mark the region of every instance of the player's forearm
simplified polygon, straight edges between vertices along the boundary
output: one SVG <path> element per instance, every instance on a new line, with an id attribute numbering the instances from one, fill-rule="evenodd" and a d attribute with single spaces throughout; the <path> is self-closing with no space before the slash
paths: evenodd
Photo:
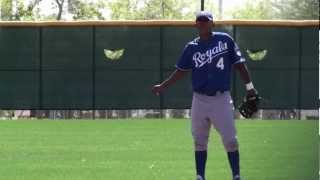
<path id="1" fill-rule="evenodd" d="M 247 67 L 244 63 L 237 63 L 239 64 L 235 64 L 235 67 L 239 73 L 241 78 L 245 84 L 247 84 L 251 82 L 251 77 L 249 71 Z"/>
<path id="2" fill-rule="evenodd" d="M 161 83 L 161 87 L 162 86 L 166 88 L 172 85 L 178 81 L 179 80 L 183 78 L 188 72 L 189 71 L 182 71 L 177 69 L 177 70 L 174 71 L 166 80 Z"/>

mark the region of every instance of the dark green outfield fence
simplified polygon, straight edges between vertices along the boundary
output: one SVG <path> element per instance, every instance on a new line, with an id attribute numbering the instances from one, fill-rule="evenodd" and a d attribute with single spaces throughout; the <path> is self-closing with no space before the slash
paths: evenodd
<path id="1" fill-rule="evenodd" d="M 135 22 L 55 23 L 2 23 L 0 25 L 0 109 L 144 109 L 189 108 L 191 103 L 191 93 L 190 76 L 175 85 L 160 97 L 154 96 L 150 91 L 152 86 L 166 78 L 174 69 L 175 64 L 185 44 L 196 36 L 196 31 L 192 26 L 192 22 L 146 22 Z M 216 30 L 228 32 L 238 43 L 245 55 L 257 89 L 268 101 L 262 105 L 265 109 L 318 109 L 318 97 L 319 37 L 319 31 L 318 20 L 310 23 L 298 22 L 294 24 L 273 24 L 269 22 L 243 23 L 239 22 L 233 23 L 220 22 Z M 244 87 L 238 75 L 234 74 L 232 84 L 232 93 L 237 106 L 244 95 Z M 118 60 L 109 60 L 104 53 L 104 49 L 124 49 L 124 55 Z M 253 52 L 266 50 L 266 56 L 261 61 L 253 61 L 246 50 Z"/>

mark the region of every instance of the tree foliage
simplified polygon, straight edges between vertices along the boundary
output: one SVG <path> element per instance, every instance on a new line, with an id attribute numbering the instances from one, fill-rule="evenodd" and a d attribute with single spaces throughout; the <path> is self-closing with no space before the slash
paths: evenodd
<path id="1" fill-rule="evenodd" d="M 39 16 L 37 7 L 41 0 L 34 0 L 28 1 L 30 2 L 26 4 L 23 0 L 2 0 L 0 1 L 1 13 L 1 19 L 4 20 L 34 20 Z M 15 10 L 14 8 L 15 6 Z"/>
<path id="2" fill-rule="evenodd" d="M 105 18 L 102 13 L 102 11 L 106 8 L 106 4 L 105 1 L 99 0 L 95 3 L 91 2 L 88 2 L 84 0 L 69 0 L 69 9 L 68 7 L 69 13 L 73 14 L 72 15 L 72 18 L 75 20 L 79 19 L 86 20 L 91 19 L 101 20 L 105 19 Z"/>
<path id="3" fill-rule="evenodd" d="M 189 19 L 194 17 L 195 10 L 195 2 L 191 0 L 187 0 L 183 1 L 179 0 L 115 0 L 108 5 L 111 11 L 111 19 L 143 19 L 141 20 L 150 19 Z"/>
<path id="4" fill-rule="evenodd" d="M 12 12 L 12 0 L 0 0 L 0 3 L 1 7 L 0 5 L 1 15 L 1 19 L 4 20 L 11 20 L 13 19 Z"/>
<path id="5" fill-rule="evenodd" d="M 312 19 L 319 20 L 319 0 L 274 0 L 272 4 L 275 14 L 274 16 L 280 19 L 301 19 L 299 20 L 308 19 Z"/>
<path id="6" fill-rule="evenodd" d="M 241 7 L 231 12 L 234 19 L 273 19 L 272 9 L 272 5 L 270 1 L 266 0 L 258 0 L 254 1 L 246 0 L 244 5 Z"/>
<path id="7" fill-rule="evenodd" d="M 0 4 L 1 20 L 50 20 L 54 19 L 58 20 L 67 19 L 71 19 L 75 20 L 82 19 L 86 20 L 91 19 L 97 20 L 110 19 L 145 20 L 148 19 L 184 19 L 193 20 L 195 14 L 200 8 L 200 1 L 190 0 L 106 0 L 46 0 L 45 2 L 42 0 L 0 0 Z M 319 20 L 319 0 L 254 0 L 244 0 L 244 5 L 238 7 L 230 12 L 225 13 L 235 19 L 315 19 Z M 218 0 L 206 0 L 205 8 L 217 15 L 218 10 L 217 6 Z M 54 11 L 49 15 L 45 15 L 41 14 L 41 3 L 51 3 Z"/>
<path id="8" fill-rule="evenodd" d="M 236 19 L 295 19 L 299 20 L 308 19 L 312 19 L 319 20 L 319 0 L 302 0 L 304 1 L 298 0 L 258 0 L 254 1 L 246 0 L 245 5 L 238 9 L 237 9 L 232 12 L 232 17 Z"/>

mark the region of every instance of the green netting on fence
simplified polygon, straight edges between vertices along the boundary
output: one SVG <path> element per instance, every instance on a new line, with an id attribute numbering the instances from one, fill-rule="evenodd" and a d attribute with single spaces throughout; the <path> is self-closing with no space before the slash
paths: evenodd
<path id="1" fill-rule="evenodd" d="M 165 79 L 172 71 L 186 43 L 196 37 L 197 33 L 193 27 L 169 26 L 142 27 L 126 26 L 104 27 L 100 26 L 85 26 L 80 27 L 0 27 L 0 109 L 139 109 L 190 108 L 192 93 L 190 81 L 190 75 L 170 88 L 164 95 L 157 97 L 151 93 L 152 85 Z M 273 109 L 314 109 L 318 107 L 318 87 L 319 31 L 317 27 L 267 27 L 245 26 L 222 26 L 214 30 L 228 32 L 237 42 L 246 58 L 255 84 L 261 95 L 267 99 L 262 108 Z M 237 106 L 244 95 L 244 86 L 237 74 L 233 74 L 232 87 L 232 94 Z"/>

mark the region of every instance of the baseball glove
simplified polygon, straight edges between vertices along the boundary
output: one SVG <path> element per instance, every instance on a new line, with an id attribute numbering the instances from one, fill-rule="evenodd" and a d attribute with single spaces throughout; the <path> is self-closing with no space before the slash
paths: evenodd
<path id="1" fill-rule="evenodd" d="M 243 117 L 248 118 L 252 117 L 252 115 L 258 111 L 259 107 L 260 100 L 263 99 L 257 94 L 252 96 L 248 95 L 246 96 L 241 103 L 238 108 L 240 113 Z"/>

